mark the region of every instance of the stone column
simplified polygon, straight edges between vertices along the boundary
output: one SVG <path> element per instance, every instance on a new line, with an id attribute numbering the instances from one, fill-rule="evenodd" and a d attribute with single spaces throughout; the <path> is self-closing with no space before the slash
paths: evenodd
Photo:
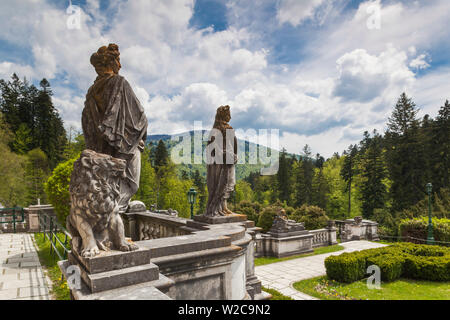
<path id="1" fill-rule="evenodd" d="M 338 243 L 337 240 L 337 229 L 335 226 L 335 221 L 333 220 L 329 220 L 328 223 L 327 228 L 326 228 L 328 232 L 328 244 L 330 245 L 334 245 Z"/>

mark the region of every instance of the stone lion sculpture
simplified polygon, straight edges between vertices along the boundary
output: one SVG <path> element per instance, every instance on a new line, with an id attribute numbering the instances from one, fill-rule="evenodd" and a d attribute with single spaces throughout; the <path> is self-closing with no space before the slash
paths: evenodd
<path id="1" fill-rule="evenodd" d="M 68 231 L 72 234 L 72 249 L 85 257 L 92 257 L 100 253 L 100 249 L 106 251 L 112 249 L 123 251 L 138 250 L 137 246 L 125 240 L 123 221 L 120 216 L 119 211 L 120 183 L 124 176 L 127 164 L 125 160 L 116 158 L 87 149 L 83 151 L 79 159 L 75 162 L 69 188 L 71 203 L 70 213 L 66 222 Z"/>

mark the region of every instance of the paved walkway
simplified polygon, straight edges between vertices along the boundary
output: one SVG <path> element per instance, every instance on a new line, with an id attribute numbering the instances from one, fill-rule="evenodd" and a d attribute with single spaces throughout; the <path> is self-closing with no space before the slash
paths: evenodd
<path id="1" fill-rule="evenodd" d="M 325 258 L 331 255 L 338 255 L 343 253 L 385 246 L 386 245 L 365 241 L 350 241 L 352 242 L 341 243 L 345 248 L 344 250 L 335 252 L 312 256 L 284 261 L 256 267 L 255 272 L 258 278 L 262 281 L 262 285 L 267 288 L 275 289 L 283 294 L 291 297 L 296 300 L 318 300 L 315 298 L 300 292 L 293 288 L 293 283 L 306 279 L 321 276 L 326 274 L 324 263 Z"/>
<path id="2" fill-rule="evenodd" d="M 0 234 L 0 300 L 48 300 L 50 299 L 48 282 L 44 274 L 37 255 L 36 249 L 33 243 L 32 234 Z"/>

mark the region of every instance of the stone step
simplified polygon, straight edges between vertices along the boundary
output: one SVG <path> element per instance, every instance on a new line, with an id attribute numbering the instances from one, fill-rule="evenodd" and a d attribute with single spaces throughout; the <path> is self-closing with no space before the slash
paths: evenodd
<path id="1" fill-rule="evenodd" d="M 159 267 L 152 263 L 149 264 L 126 268 L 118 270 L 108 271 L 100 273 L 88 274 L 85 270 L 81 269 L 81 277 L 90 289 L 92 293 L 96 293 L 100 292 L 147 282 L 157 280 L 159 277 Z"/>

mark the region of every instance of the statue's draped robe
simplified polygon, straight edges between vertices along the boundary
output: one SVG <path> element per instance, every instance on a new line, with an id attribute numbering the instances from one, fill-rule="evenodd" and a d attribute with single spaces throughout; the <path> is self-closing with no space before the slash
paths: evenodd
<path id="1" fill-rule="evenodd" d="M 205 215 L 208 216 L 218 216 L 224 214 L 224 204 L 234 190 L 235 184 L 235 162 L 237 159 L 237 141 L 234 130 L 229 125 L 227 130 L 222 130 L 223 142 L 223 150 L 214 150 L 211 159 L 217 159 L 215 156 L 215 152 L 219 152 L 219 156 L 222 155 L 223 161 L 217 161 L 209 160 L 207 166 L 207 186 L 209 195 Z M 209 141 L 208 145 L 214 142 L 215 138 L 216 137 L 212 136 Z M 229 134 L 228 139 L 226 138 L 226 134 Z M 214 129 L 211 134 L 213 135 Z"/>
<path id="2" fill-rule="evenodd" d="M 126 160 L 127 164 L 125 175 L 121 182 L 119 205 L 123 211 L 127 207 L 130 199 L 137 191 L 139 184 L 141 155 L 138 148 L 140 141 L 146 139 L 148 122 L 144 110 L 133 91 L 129 83 L 121 75 L 109 75 L 111 76 L 98 77 L 95 82 L 90 88 L 86 96 L 85 107 L 82 114 L 82 126 L 86 144 L 86 148 L 118 158 Z"/>

